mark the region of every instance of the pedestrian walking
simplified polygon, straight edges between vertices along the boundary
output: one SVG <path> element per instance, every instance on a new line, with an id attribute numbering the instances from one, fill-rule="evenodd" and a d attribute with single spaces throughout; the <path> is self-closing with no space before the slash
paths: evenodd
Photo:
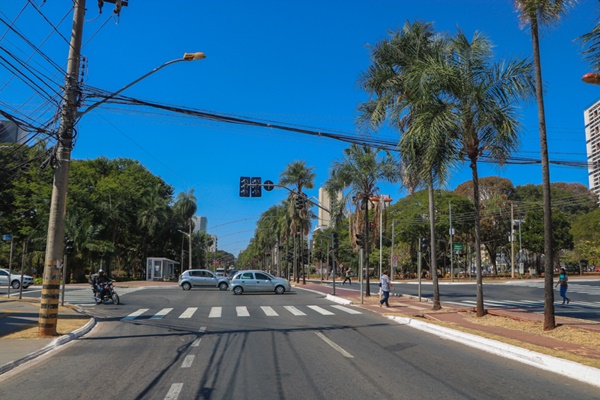
<path id="1" fill-rule="evenodd" d="M 556 287 L 560 285 L 560 295 L 563 299 L 562 305 L 563 304 L 569 304 L 570 300 L 566 295 L 567 290 L 568 286 L 568 276 L 565 267 L 561 267 L 561 271 L 559 275 L 559 279 L 555 286 Z"/>
<path id="2" fill-rule="evenodd" d="M 390 289 L 394 287 L 391 283 L 389 276 L 389 271 L 385 270 L 382 275 L 380 279 L 380 289 L 383 294 L 383 298 L 379 301 L 381 308 L 385 303 L 386 307 L 389 307 L 388 298 L 389 300 Z"/>
<path id="3" fill-rule="evenodd" d="M 351 274 L 349 266 L 346 270 L 345 274 L 345 278 L 342 284 L 343 286 L 347 280 L 351 286 Z"/>

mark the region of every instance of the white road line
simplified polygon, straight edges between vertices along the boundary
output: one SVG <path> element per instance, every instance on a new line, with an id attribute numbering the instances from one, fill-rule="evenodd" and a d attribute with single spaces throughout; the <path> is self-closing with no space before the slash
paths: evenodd
<path id="1" fill-rule="evenodd" d="M 197 338 L 191 345 L 191 347 L 198 347 L 201 341 L 201 338 Z"/>
<path id="2" fill-rule="evenodd" d="M 314 305 L 308 305 L 307 307 L 323 315 L 335 315 L 335 314 L 321 307 Z"/>
<path id="3" fill-rule="evenodd" d="M 198 308 L 196 307 L 188 307 L 178 318 L 187 319 L 191 318 Z"/>
<path id="4" fill-rule="evenodd" d="M 306 316 L 306 314 L 295 307 L 293 306 L 285 306 L 283 307 L 295 316 Z"/>
<path id="5" fill-rule="evenodd" d="M 199 332 L 205 332 L 206 331 L 206 327 L 204 326 L 202 327 L 200 327 Z"/>
<path id="6" fill-rule="evenodd" d="M 140 309 L 130 314 L 126 317 L 121 320 L 123 321 L 127 321 L 132 320 L 136 318 L 144 313 L 150 309 Z"/>
<path id="7" fill-rule="evenodd" d="M 268 306 L 261 306 L 261 308 L 266 315 L 267 316 L 278 316 L 278 314 L 272 307 Z"/>
<path id="8" fill-rule="evenodd" d="M 209 316 L 209 318 L 220 318 L 222 313 L 222 307 L 212 307 Z"/>
<path id="9" fill-rule="evenodd" d="M 353 356 L 341 347 L 321 333 L 319 332 L 315 332 L 315 334 L 328 344 L 337 351 L 345 357 L 348 358 L 354 358 Z"/>
<path id="10" fill-rule="evenodd" d="M 195 355 L 187 355 L 184 360 L 181 366 L 181 368 L 190 368 L 195 358 Z"/>
<path id="11" fill-rule="evenodd" d="M 340 310 L 350 314 L 361 314 L 361 312 L 357 310 L 346 307 L 339 305 L 333 305 L 332 307 Z"/>
<path id="12" fill-rule="evenodd" d="M 164 400 L 176 400 L 178 397 L 182 389 L 183 385 L 183 383 L 176 383 L 172 384 Z"/>
<path id="13" fill-rule="evenodd" d="M 160 319 L 164 318 L 167 314 L 173 310 L 173 308 L 164 308 L 161 310 L 153 316 L 152 315 L 151 319 Z"/>
<path id="14" fill-rule="evenodd" d="M 237 306 L 236 308 L 236 312 L 238 317 L 247 317 L 250 315 L 246 306 Z"/>

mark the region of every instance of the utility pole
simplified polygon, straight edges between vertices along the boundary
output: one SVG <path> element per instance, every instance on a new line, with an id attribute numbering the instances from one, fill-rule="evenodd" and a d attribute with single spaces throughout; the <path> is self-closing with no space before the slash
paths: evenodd
<path id="1" fill-rule="evenodd" d="M 514 204 L 515 203 L 511 202 L 511 222 L 510 231 L 511 253 L 511 278 L 515 278 L 514 269 Z"/>
<path id="2" fill-rule="evenodd" d="M 51 201 L 43 278 L 43 282 L 38 325 L 38 335 L 43 336 L 56 336 L 60 288 L 60 266 L 64 250 L 64 240 L 66 205 L 69 169 L 73 138 L 73 133 L 80 92 L 78 83 L 80 66 L 80 56 L 86 0 L 75 0 L 72 28 L 72 35 L 70 43 L 64 93 L 63 94 L 61 116 L 58 134 L 56 158 L 57 165 L 54 171 L 54 180 Z"/>
<path id="3" fill-rule="evenodd" d="M 450 253 L 451 275 L 451 282 L 454 282 L 453 261 L 453 237 L 454 231 L 452 223 L 452 210 L 451 203 L 449 200 L 449 225 L 450 247 Z"/>

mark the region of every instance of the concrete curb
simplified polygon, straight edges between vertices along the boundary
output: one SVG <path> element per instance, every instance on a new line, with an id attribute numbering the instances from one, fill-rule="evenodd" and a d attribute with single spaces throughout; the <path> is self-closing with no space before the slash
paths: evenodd
<path id="1" fill-rule="evenodd" d="M 563 375 L 575 380 L 583 382 L 593 386 L 600 387 L 600 369 L 587 366 L 571 361 L 535 352 L 515 346 L 475 335 L 406 317 L 392 316 L 388 318 L 397 322 L 397 323 L 407 325 L 413 328 L 430 333 L 442 338 L 453 341 L 503 357 L 545 370 Z"/>
<path id="2" fill-rule="evenodd" d="M 1 375 L 21 365 L 26 363 L 51 351 L 56 349 L 61 346 L 86 334 L 96 325 L 96 319 L 90 316 L 90 320 L 86 325 L 70 333 L 61 336 L 55 339 L 46 346 L 27 355 L 19 359 L 0 366 L 0 375 Z M 89 316 L 87 313 L 83 312 L 81 308 L 77 306 L 72 307 L 79 309 L 83 313 Z"/>

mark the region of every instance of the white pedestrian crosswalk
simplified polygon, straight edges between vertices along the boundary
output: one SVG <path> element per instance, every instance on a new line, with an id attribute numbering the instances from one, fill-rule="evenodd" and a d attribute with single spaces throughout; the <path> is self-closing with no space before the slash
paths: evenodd
<path id="1" fill-rule="evenodd" d="M 510 308 L 533 309 L 544 309 L 544 300 L 537 301 L 527 300 L 485 300 L 484 304 L 486 308 Z M 591 302 L 573 301 L 570 306 L 577 307 L 600 310 L 600 302 Z M 461 301 L 455 301 L 443 302 L 445 303 L 457 305 L 465 307 L 476 307 L 476 300 L 465 300 Z"/>
<path id="2" fill-rule="evenodd" d="M 310 315 L 321 315 L 325 316 L 342 315 L 352 315 L 361 314 L 361 311 L 350 307 L 338 305 L 333 305 L 329 306 L 333 311 L 326 308 L 328 306 L 307 305 L 305 306 L 264 306 L 248 308 L 247 306 L 225 307 L 210 307 L 207 314 L 198 311 L 198 307 L 190 307 L 181 312 L 176 310 L 176 313 L 182 312 L 177 316 L 178 319 L 189 319 L 193 317 L 202 318 L 202 317 L 215 318 L 220 318 L 225 315 L 229 316 L 234 315 L 238 317 L 248 317 L 260 315 L 270 317 L 278 317 L 284 314 L 300 317 L 304 317 Z M 147 308 L 142 308 L 133 312 L 121 319 L 121 321 L 131 321 L 140 318 L 145 318 L 153 320 L 166 318 L 173 312 L 174 308 L 164 308 L 154 312 Z"/>
<path id="3" fill-rule="evenodd" d="M 573 280 L 569 280 L 568 287 L 568 293 L 580 293 L 592 295 L 600 295 L 600 286 L 596 286 Z M 545 284 L 545 281 L 535 281 L 523 280 L 521 281 L 515 281 L 509 282 L 506 284 L 517 286 L 531 287 L 538 288 L 544 288 Z M 558 289 L 555 290 L 558 292 Z"/>

